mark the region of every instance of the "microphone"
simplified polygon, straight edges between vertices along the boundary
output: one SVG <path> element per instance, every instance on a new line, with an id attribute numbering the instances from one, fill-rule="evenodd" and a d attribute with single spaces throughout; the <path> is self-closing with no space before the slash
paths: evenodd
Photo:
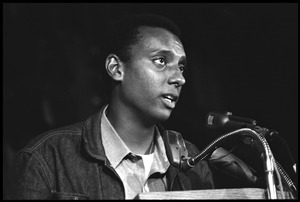
<path id="1" fill-rule="evenodd" d="M 297 172 L 297 165 L 289 148 L 285 140 L 281 137 L 280 136 L 278 132 L 274 130 L 270 130 L 256 125 L 256 120 L 237 116 L 233 116 L 231 112 L 209 112 L 206 118 L 206 126 L 210 128 L 219 129 L 224 129 L 222 128 L 228 129 L 249 128 L 256 131 L 257 132 L 264 136 L 267 140 L 271 138 L 275 137 L 279 138 L 281 142 L 284 146 L 287 151 L 293 166 L 293 170 L 296 174 Z M 243 142 L 250 145 L 255 146 L 255 140 L 254 142 L 252 138 L 248 137 L 244 138 Z"/>
<path id="2" fill-rule="evenodd" d="M 243 161 L 229 151 L 221 147 L 217 146 L 217 143 L 224 142 L 225 138 L 221 138 L 216 141 L 205 148 L 202 152 L 198 154 L 193 157 L 182 157 L 181 161 L 180 170 L 185 171 L 194 167 L 198 162 L 202 160 L 206 160 L 214 167 L 230 176 L 231 176 L 241 181 L 247 182 L 247 184 L 255 184 L 259 182 L 258 178 L 254 174 L 256 171 L 248 165 Z"/>
<path id="3" fill-rule="evenodd" d="M 288 153 L 288 155 L 292 164 L 293 171 L 296 175 L 298 172 L 297 163 L 296 163 L 290 150 L 285 140 L 281 137 L 280 136 L 278 132 L 274 130 L 270 130 L 256 125 L 256 120 L 237 116 L 233 116 L 231 112 L 209 112 L 206 118 L 206 126 L 210 128 L 219 129 L 233 129 L 231 130 L 242 128 L 249 128 L 259 133 L 264 136 L 267 140 L 272 140 L 270 139 L 274 137 L 279 138 L 279 139 Z M 247 137 L 242 141 L 246 144 L 248 144 L 255 147 L 255 141 L 251 138 Z M 256 179 L 247 171 L 246 175 L 249 179 L 253 178 L 254 181 Z M 246 165 L 240 164 L 243 165 L 243 170 L 247 170 Z M 240 161 L 236 161 L 234 162 L 238 162 Z"/>
<path id="4" fill-rule="evenodd" d="M 206 122 L 206 126 L 212 128 L 223 128 L 234 129 L 248 127 L 246 128 L 254 129 L 256 126 L 256 120 L 251 119 L 237 116 L 233 116 L 231 112 L 226 112 L 222 113 L 218 112 L 211 112 L 207 115 Z"/>
<path id="5" fill-rule="evenodd" d="M 258 182 L 258 178 L 253 173 L 257 172 L 243 161 L 229 151 L 221 147 L 220 147 L 216 149 L 212 148 L 213 151 L 211 155 L 210 152 L 205 153 L 207 154 L 203 154 L 203 158 L 183 158 L 181 162 L 181 170 L 185 171 L 193 167 L 197 164 L 199 160 L 204 159 L 208 160 L 209 163 L 214 167 L 230 176 L 231 176 L 241 181 L 247 182 L 249 184 L 255 184 Z"/>
<path id="6" fill-rule="evenodd" d="M 230 152 L 221 147 L 217 148 L 210 148 L 205 152 L 201 155 L 197 155 L 196 157 L 187 159 L 185 158 L 182 162 L 182 169 L 186 170 L 192 167 L 201 159 L 206 159 L 214 166 L 220 168 L 224 172 L 243 181 L 245 181 L 251 184 L 255 184 L 258 179 L 254 174 L 254 170 L 244 162 Z M 233 116 L 231 112 L 218 113 L 216 112 L 210 112 L 207 116 L 206 123 L 207 127 L 214 128 L 227 128 L 231 129 L 242 128 L 246 127 L 252 129 L 257 128 L 256 121 L 252 119 L 235 116 Z"/>

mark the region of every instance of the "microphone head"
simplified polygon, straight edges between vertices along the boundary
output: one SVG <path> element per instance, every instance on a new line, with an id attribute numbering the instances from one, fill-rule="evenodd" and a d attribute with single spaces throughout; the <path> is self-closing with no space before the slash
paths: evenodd
<path id="1" fill-rule="evenodd" d="M 210 128 L 221 129 L 236 129 L 246 127 L 252 128 L 256 126 L 256 121 L 252 119 L 235 116 L 233 116 L 231 112 L 209 112 L 206 118 L 206 126 Z"/>

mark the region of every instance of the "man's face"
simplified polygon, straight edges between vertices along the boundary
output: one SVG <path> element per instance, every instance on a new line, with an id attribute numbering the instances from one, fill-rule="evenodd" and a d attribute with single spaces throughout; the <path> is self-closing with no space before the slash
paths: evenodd
<path id="1" fill-rule="evenodd" d="M 150 123 L 155 123 L 167 120 L 175 106 L 180 94 L 181 89 L 185 82 L 183 75 L 183 71 L 186 63 L 186 55 L 182 44 L 178 38 L 170 32 L 162 28 L 142 27 L 139 30 L 139 42 L 131 46 L 131 57 L 128 62 L 125 63 L 124 73 L 124 77 L 121 88 L 121 98 L 123 102 L 128 107 L 140 118 L 149 122 Z"/>

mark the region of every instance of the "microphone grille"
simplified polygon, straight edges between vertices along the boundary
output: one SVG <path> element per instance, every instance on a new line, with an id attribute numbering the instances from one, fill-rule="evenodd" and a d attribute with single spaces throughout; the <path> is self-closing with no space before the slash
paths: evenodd
<path id="1" fill-rule="evenodd" d="M 207 119 L 207 123 L 206 121 L 207 126 L 212 126 L 213 124 L 213 122 L 214 116 L 210 114 L 208 114 Z"/>

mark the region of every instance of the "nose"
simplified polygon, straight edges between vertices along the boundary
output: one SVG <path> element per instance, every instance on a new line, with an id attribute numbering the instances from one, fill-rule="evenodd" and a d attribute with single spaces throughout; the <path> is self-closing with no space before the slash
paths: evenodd
<path id="1" fill-rule="evenodd" d="M 185 83 L 186 82 L 184 77 L 182 73 L 179 69 L 174 69 L 172 72 L 172 74 L 169 79 L 169 84 L 173 84 L 177 86 L 178 87 L 180 87 L 184 85 Z"/>

